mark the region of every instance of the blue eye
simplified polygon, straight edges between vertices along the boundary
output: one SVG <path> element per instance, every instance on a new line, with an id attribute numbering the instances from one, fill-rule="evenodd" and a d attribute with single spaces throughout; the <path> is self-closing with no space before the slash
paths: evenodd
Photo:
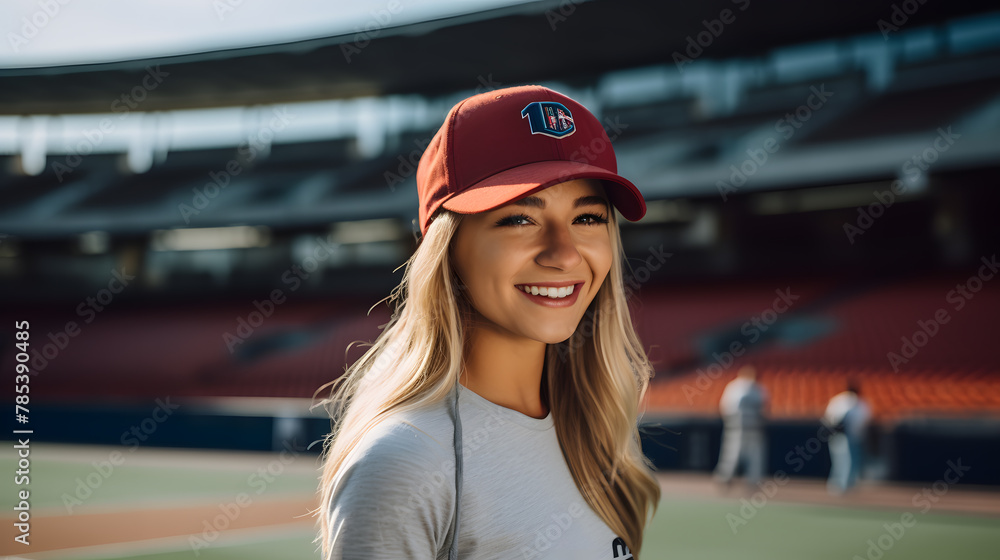
<path id="1" fill-rule="evenodd" d="M 509 226 L 518 227 L 526 225 L 531 222 L 531 218 L 524 214 L 514 214 L 499 219 L 496 223 L 497 226 Z M 608 219 L 604 215 L 589 213 L 578 215 L 576 220 L 587 219 L 592 221 L 583 222 L 583 225 L 593 225 L 608 224 Z M 525 223 L 517 223 L 523 220 Z"/>

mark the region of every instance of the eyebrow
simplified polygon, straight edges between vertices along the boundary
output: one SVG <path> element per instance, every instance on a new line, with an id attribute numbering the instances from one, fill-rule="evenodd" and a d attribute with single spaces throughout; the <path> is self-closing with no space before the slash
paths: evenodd
<path id="1" fill-rule="evenodd" d="M 603 197 L 595 195 L 578 197 L 574 202 L 573 208 L 577 208 L 594 205 L 602 205 L 608 208 L 608 201 Z M 546 205 L 544 199 L 534 196 L 530 196 L 514 201 L 510 204 L 514 205 L 544 209 Z"/>

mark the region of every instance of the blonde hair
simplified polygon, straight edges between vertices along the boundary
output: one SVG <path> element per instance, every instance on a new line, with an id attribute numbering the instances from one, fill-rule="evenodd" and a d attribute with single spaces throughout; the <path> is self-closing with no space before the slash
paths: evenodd
<path id="1" fill-rule="evenodd" d="M 611 270 L 573 335 L 565 341 L 547 346 L 541 391 L 547 396 L 561 448 L 576 484 L 586 501 L 638 558 L 650 505 L 655 513 L 661 490 L 651 471 L 653 465 L 642 453 L 637 425 L 638 407 L 653 371 L 630 320 L 623 271 L 623 251 L 616 218 L 611 211 L 608 225 L 614 257 Z M 443 209 L 438 212 L 405 265 L 404 277 L 388 298 L 395 302 L 394 314 L 372 346 L 340 378 L 319 388 L 330 386 L 330 397 L 318 403 L 330 409 L 334 424 L 325 441 L 320 489 L 320 507 L 313 512 L 319 519 L 323 558 L 327 557 L 331 548 L 329 518 L 334 477 L 363 436 L 390 413 L 432 405 L 447 397 L 462 371 L 464 329 L 474 312 L 449 262 L 449 247 L 462 216 Z"/>

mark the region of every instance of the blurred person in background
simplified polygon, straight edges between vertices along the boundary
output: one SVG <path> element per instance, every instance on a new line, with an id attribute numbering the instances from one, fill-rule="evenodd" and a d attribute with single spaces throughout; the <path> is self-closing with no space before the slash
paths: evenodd
<path id="1" fill-rule="evenodd" d="M 865 400 L 861 398 L 858 383 L 851 381 L 846 390 L 832 397 L 821 420 L 824 425 L 830 429 L 831 433 L 828 444 L 831 458 L 831 470 L 827 485 L 828 491 L 832 494 L 843 494 L 853 487 L 860 476 L 864 461 L 865 434 L 871 417 L 870 407 Z"/>
<path id="2" fill-rule="evenodd" d="M 641 448 L 637 424 L 639 405 L 653 371 L 631 321 L 624 278 L 625 260 L 615 208 L 633 222 L 645 214 L 645 203 L 636 187 L 618 175 L 614 152 L 599 120 L 574 100 L 541 86 L 518 86 L 476 95 L 455 105 L 421 157 L 417 172 L 420 236 L 394 296 L 396 311 L 372 347 L 337 380 L 345 383 L 326 400 L 336 410 L 325 450 L 318 512 L 323 559 L 457 559 L 528 557 L 597 559 L 638 558 L 643 532 L 660 499 L 660 487 Z"/>
<path id="3" fill-rule="evenodd" d="M 738 370 L 736 378 L 727 385 L 722 394 L 719 405 L 724 427 L 719 461 L 714 474 L 716 481 L 729 487 L 738 468 L 743 465 L 747 484 L 752 487 L 759 482 L 767 468 L 767 445 L 764 422 L 764 412 L 768 398 L 766 390 L 756 381 L 757 373 L 755 366 L 747 365 Z"/>

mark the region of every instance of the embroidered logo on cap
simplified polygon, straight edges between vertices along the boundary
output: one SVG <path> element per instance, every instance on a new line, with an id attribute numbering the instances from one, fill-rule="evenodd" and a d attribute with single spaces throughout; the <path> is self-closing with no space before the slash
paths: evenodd
<path id="1" fill-rule="evenodd" d="M 563 104 L 556 102 L 531 102 L 521 112 L 522 119 L 527 116 L 532 134 L 541 134 L 555 138 L 562 138 L 572 134 L 576 129 L 571 113 Z"/>

